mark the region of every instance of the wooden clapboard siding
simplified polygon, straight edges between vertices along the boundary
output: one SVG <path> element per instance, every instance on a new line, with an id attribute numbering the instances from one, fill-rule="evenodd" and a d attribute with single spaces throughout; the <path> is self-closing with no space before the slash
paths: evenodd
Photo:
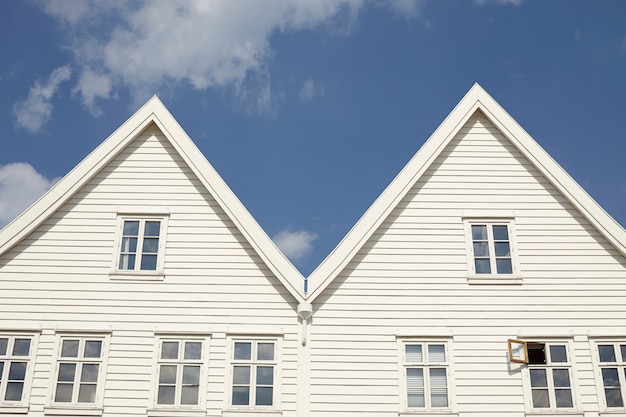
<path id="1" fill-rule="evenodd" d="M 580 411 L 597 412 L 598 403 L 588 331 L 617 333 L 626 321 L 623 301 L 626 296 L 626 269 L 623 257 L 539 171 L 504 136 L 481 112 L 476 112 L 458 132 L 448 145 L 335 278 L 316 299 L 311 339 L 312 416 L 348 415 L 397 416 L 403 393 L 399 392 L 397 335 L 411 335 L 424 338 L 450 336 L 454 377 L 452 396 L 460 415 L 524 416 L 525 402 L 520 367 L 508 362 L 506 340 L 523 334 L 543 336 L 571 334 L 578 404 Z M 463 216 L 468 212 L 478 215 L 482 212 L 514 213 L 517 245 L 516 252 L 523 279 L 522 285 L 470 285 L 468 281 L 467 258 Z"/>

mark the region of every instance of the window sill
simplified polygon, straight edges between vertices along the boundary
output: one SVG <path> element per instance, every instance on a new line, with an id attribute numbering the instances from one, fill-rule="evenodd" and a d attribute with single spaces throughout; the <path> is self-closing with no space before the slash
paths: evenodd
<path id="1" fill-rule="evenodd" d="M 67 416 L 101 416 L 103 413 L 103 408 L 99 407 L 69 406 L 53 406 L 44 408 L 44 415 Z"/>
<path id="2" fill-rule="evenodd" d="M 167 417 L 171 416 L 200 417 L 206 417 L 206 410 L 203 410 L 195 408 L 184 408 L 181 407 L 177 408 L 169 408 L 147 409 L 147 417 Z"/>
<path id="3" fill-rule="evenodd" d="M 110 280 L 135 281 L 163 281 L 165 276 L 164 272 L 152 271 L 145 272 L 143 271 L 117 271 L 109 273 Z"/>
<path id="4" fill-rule="evenodd" d="M 0 414 L 27 414 L 29 410 L 29 406 L 14 406 L 16 405 L 8 406 L 0 405 Z"/>
<path id="5" fill-rule="evenodd" d="M 449 409 L 439 410 L 425 410 L 421 409 L 419 410 L 407 410 L 399 412 L 398 415 L 399 417 L 412 416 L 430 415 L 443 416 L 458 416 L 458 412 Z"/>
<path id="6" fill-rule="evenodd" d="M 574 410 L 570 411 L 565 411 L 557 410 L 553 411 L 545 410 L 540 411 L 529 411 L 525 413 L 526 416 L 533 417 L 543 417 L 560 416 L 560 415 L 572 417 L 584 417 L 584 413 L 579 411 Z"/>
<path id="7" fill-rule="evenodd" d="M 252 408 L 248 409 L 228 410 L 223 410 L 222 417 L 249 417 L 255 415 L 262 415 L 266 417 L 277 417 L 282 416 L 282 411 L 274 409 L 267 409 Z"/>
<path id="8" fill-rule="evenodd" d="M 470 285 L 518 285 L 522 284 L 522 277 L 516 274 L 510 275 L 484 274 L 479 275 L 472 275 L 468 276 L 467 280 Z"/>

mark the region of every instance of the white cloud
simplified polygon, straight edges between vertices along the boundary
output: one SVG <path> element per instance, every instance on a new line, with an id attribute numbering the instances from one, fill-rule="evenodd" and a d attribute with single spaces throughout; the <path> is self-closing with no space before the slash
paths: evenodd
<path id="1" fill-rule="evenodd" d="M 113 89 L 112 80 L 109 75 L 97 74 L 90 69 L 85 67 L 79 77 L 78 84 L 73 88 L 72 93 L 77 93 L 81 95 L 85 106 L 89 109 L 92 114 L 98 117 L 101 113 L 96 104 L 96 99 L 105 98 L 109 98 Z"/>
<path id="2" fill-rule="evenodd" d="M 385 0 L 384 5 L 397 14 L 403 17 L 408 18 L 415 18 L 420 16 L 422 4 L 424 3 L 424 0 Z"/>
<path id="3" fill-rule="evenodd" d="M 31 88 L 28 97 L 24 100 L 19 101 L 14 105 L 13 110 L 16 120 L 17 126 L 26 130 L 32 133 L 37 133 L 41 131 L 43 127 L 51 118 L 53 108 L 51 100 L 56 93 L 61 83 L 68 80 L 71 75 L 71 69 L 69 65 L 65 65 L 54 70 L 47 81 L 43 83 L 38 79 Z"/>
<path id="4" fill-rule="evenodd" d="M 299 97 L 302 102 L 307 102 L 311 100 L 316 97 L 322 97 L 325 93 L 324 88 L 317 83 L 310 77 L 303 85 L 299 93 Z"/>
<path id="5" fill-rule="evenodd" d="M 296 231 L 284 230 L 275 235 L 272 239 L 277 246 L 284 254 L 288 258 L 293 262 L 296 263 L 302 259 L 313 251 L 313 243 L 318 237 L 318 235 L 314 233 L 306 231 Z"/>
<path id="6" fill-rule="evenodd" d="M 0 166 L 0 229 L 12 220 L 46 192 L 58 179 L 49 180 L 40 174 L 28 163 L 11 163 L 6 165 Z"/>

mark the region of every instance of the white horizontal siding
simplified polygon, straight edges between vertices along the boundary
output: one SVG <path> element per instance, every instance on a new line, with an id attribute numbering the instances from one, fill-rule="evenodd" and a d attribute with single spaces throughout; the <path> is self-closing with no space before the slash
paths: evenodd
<path id="1" fill-rule="evenodd" d="M 311 331 L 312 367 L 312 415 L 318 417 L 330 415 L 353 415 L 360 409 L 365 415 L 396 416 L 399 410 L 397 334 L 428 338 L 452 331 L 451 346 L 454 357 L 454 397 L 459 415 L 523 416 L 525 408 L 521 374 L 509 365 L 505 341 L 520 334 L 578 334 L 574 347 L 580 411 L 598 411 L 598 404 L 589 343 L 585 338 L 590 330 L 615 334 L 625 324 L 626 275 L 625 260 L 484 117 L 477 114 L 467 124 L 382 224 L 334 282 L 330 284 L 317 300 Z M 517 254 L 523 277 L 523 285 L 469 285 L 463 213 L 500 212 L 515 213 Z"/>

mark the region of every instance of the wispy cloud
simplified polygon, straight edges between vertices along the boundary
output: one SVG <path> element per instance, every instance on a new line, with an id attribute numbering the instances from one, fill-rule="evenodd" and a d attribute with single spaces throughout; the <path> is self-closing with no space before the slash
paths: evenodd
<path id="1" fill-rule="evenodd" d="M 325 92 L 325 89 L 311 78 L 310 78 L 305 81 L 302 87 L 299 94 L 299 98 L 303 103 L 311 101 L 313 98 L 318 97 L 324 96 Z"/>
<path id="2" fill-rule="evenodd" d="M 51 100 L 56 93 L 61 83 L 68 80 L 71 76 L 71 67 L 67 65 L 58 68 L 54 70 L 46 82 L 41 83 L 41 80 L 37 80 L 30 90 L 27 98 L 16 103 L 13 108 L 17 126 L 26 130 L 31 133 L 37 133 L 42 131 L 44 125 L 50 121 L 52 115 L 53 107 Z"/>
<path id="3" fill-rule="evenodd" d="M 272 239 L 277 246 L 284 254 L 288 258 L 293 262 L 297 263 L 314 250 L 313 243 L 318 237 L 318 235 L 314 233 L 302 230 L 298 231 L 284 230 L 275 235 Z"/>
<path id="4" fill-rule="evenodd" d="M 41 175 L 29 163 L 13 163 L 0 166 L 0 228 L 2 228 L 40 197 L 58 180 L 56 179 L 50 180 Z"/>

